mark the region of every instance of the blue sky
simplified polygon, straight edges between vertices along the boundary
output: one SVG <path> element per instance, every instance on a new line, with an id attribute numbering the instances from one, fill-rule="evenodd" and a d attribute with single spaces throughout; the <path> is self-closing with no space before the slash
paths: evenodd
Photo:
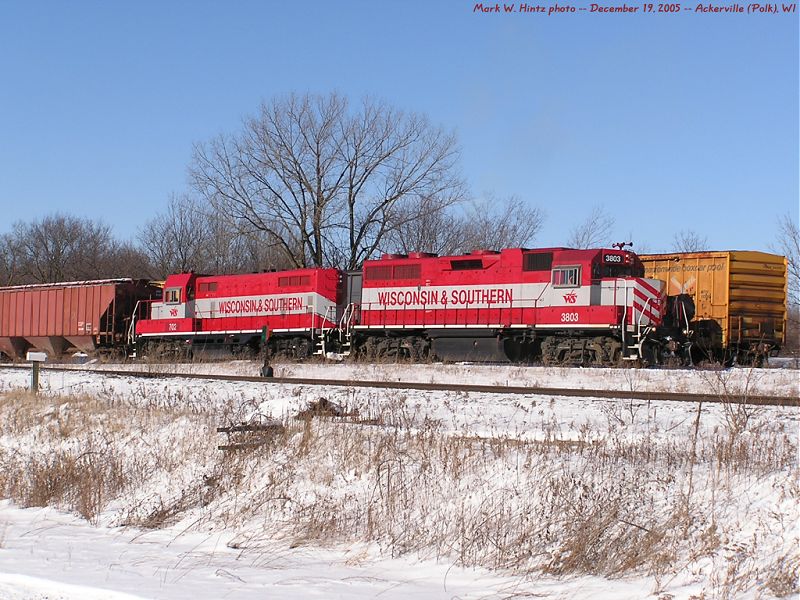
<path id="1" fill-rule="evenodd" d="M 400 108 L 427 114 L 433 122 L 457 133 L 463 153 L 462 167 L 474 195 L 514 196 L 543 208 L 548 216 L 538 242 L 542 245 L 564 244 L 572 226 L 600 203 L 617 219 L 616 238 L 628 237 L 652 250 L 669 249 L 676 231 L 690 228 L 707 237 L 713 249 L 769 249 L 777 217 L 788 212 L 798 219 L 798 15 L 651 14 L 595 15 L 476 14 L 468 0 L 252 2 L 0 2 L 0 232 L 17 220 L 28 220 L 59 211 L 105 220 L 122 239 L 132 237 L 144 222 L 162 210 L 170 195 L 187 190 L 186 172 L 194 143 L 239 130 L 242 118 L 254 113 L 262 100 L 294 91 L 340 92 L 355 100 L 367 93 Z"/>

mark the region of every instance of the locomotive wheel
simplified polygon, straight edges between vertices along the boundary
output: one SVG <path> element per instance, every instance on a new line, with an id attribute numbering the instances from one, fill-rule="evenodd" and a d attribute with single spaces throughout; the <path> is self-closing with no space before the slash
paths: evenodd
<path id="1" fill-rule="evenodd" d="M 606 345 L 606 338 L 602 337 L 595 337 L 586 344 L 591 353 L 591 366 L 596 367 L 603 366 L 611 363 L 611 357 L 609 353 L 609 350 Z"/>
<path id="2" fill-rule="evenodd" d="M 660 348 L 657 343 L 643 343 L 641 351 L 642 353 L 642 366 L 646 367 L 660 364 Z"/>
<path id="3" fill-rule="evenodd" d="M 143 355 L 149 358 L 157 361 L 162 360 L 169 361 L 184 360 L 193 356 L 191 350 L 178 342 L 170 342 L 162 341 L 157 343 L 150 342 L 143 348 Z"/>
<path id="4" fill-rule="evenodd" d="M 400 349 L 399 356 L 406 358 L 413 362 L 419 362 L 427 359 L 429 352 L 429 347 L 428 343 L 424 338 L 417 336 L 411 336 L 403 339 L 400 343 Z"/>
<path id="5" fill-rule="evenodd" d="M 412 338 L 405 347 L 407 349 L 408 353 L 409 360 L 413 362 L 419 362 L 421 358 L 420 354 L 420 350 L 418 342 L 416 338 Z"/>
<path id="6" fill-rule="evenodd" d="M 270 341 L 270 352 L 271 356 L 283 358 L 291 358 L 286 340 L 282 339 L 275 339 Z"/>
<path id="7" fill-rule="evenodd" d="M 607 336 L 602 336 L 595 339 L 599 347 L 599 357 L 596 357 L 596 364 L 599 366 L 612 366 L 620 363 L 622 355 L 622 343 L 617 339 Z"/>
<path id="8" fill-rule="evenodd" d="M 543 366 L 549 366 L 557 364 L 559 362 L 557 353 L 556 353 L 558 342 L 557 338 L 550 336 L 544 339 L 541 344 L 541 358 Z"/>
<path id="9" fill-rule="evenodd" d="M 371 337 L 366 339 L 359 351 L 360 356 L 369 361 L 390 361 L 394 362 L 405 361 L 419 362 L 427 359 L 430 355 L 430 342 L 425 338 L 418 336 L 409 336 L 400 338 L 388 337 L 375 338 Z"/>
<path id="10" fill-rule="evenodd" d="M 419 361 L 427 361 L 430 356 L 430 343 L 423 338 L 416 338 L 413 345 L 415 356 L 412 360 Z"/>
<path id="11" fill-rule="evenodd" d="M 311 354 L 311 343 L 309 339 L 303 337 L 297 336 L 290 338 L 277 338 L 270 341 L 269 348 L 269 355 L 272 356 L 290 359 L 305 359 Z"/>
<path id="12" fill-rule="evenodd" d="M 377 340 L 373 337 L 368 337 L 362 346 L 362 354 L 364 358 L 368 361 L 372 361 L 376 360 L 377 356 Z"/>

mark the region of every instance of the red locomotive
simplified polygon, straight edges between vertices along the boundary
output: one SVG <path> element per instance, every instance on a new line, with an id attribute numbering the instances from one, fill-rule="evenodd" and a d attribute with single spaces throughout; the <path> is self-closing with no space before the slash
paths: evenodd
<path id="1" fill-rule="evenodd" d="M 225 353 L 245 351 L 256 353 L 266 346 L 272 353 L 304 358 L 311 354 L 320 332 L 331 330 L 335 325 L 340 277 L 337 269 L 302 269 L 292 271 L 237 275 L 202 276 L 191 273 L 172 275 L 165 280 L 163 298 L 141 304 L 135 326 L 138 350 L 145 353 L 157 348 L 188 353 Z"/>
<path id="2" fill-rule="evenodd" d="M 465 256 L 438 257 L 426 254 L 392 255 L 364 263 L 362 296 L 350 328 L 352 345 L 369 358 L 398 355 L 414 358 L 432 354 L 441 359 L 526 360 L 540 359 L 547 364 L 561 363 L 605 365 L 626 358 L 656 358 L 648 355 L 648 339 L 662 323 L 666 302 L 664 282 L 644 278 L 644 268 L 635 253 L 620 250 L 526 249 L 517 248 L 500 251 L 477 251 Z"/>

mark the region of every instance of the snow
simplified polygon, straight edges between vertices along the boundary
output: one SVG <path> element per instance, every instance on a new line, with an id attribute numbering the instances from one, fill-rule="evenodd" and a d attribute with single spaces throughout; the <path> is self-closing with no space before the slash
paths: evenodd
<path id="1" fill-rule="evenodd" d="M 451 564 L 375 558 L 366 561 L 357 548 L 336 552 L 317 549 L 291 549 L 279 544 L 247 553 L 227 547 L 225 534 L 187 534 L 170 530 L 144 531 L 128 528 L 96 528 L 77 518 L 51 509 L 21 509 L 6 501 L 0 503 L 0 531 L 4 532 L 4 542 L 0 552 L 0 598 L 7 600 L 108 600 L 228 598 L 247 599 L 279 598 L 287 600 L 316 598 L 404 600 L 443 599 L 481 600 L 516 597 L 641 599 L 649 594 L 648 584 L 640 580 L 611 582 L 597 577 L 585 577 L 566 582 L 544 576 L 531 581 L 515 577 L 504 577 L 479 569 L 462 569 Z"/>
<path id="2" fill-rule="evenodd" d="M 711 487 L 701 487 L 699 467 L 696 504 L 713 507 L 719 540 L 715 551 L 681 558 L 682 569 L 659 577 L 635 571 L 614 579 L 581 575 L 559 577 L 462 566 L 452 557 L 410 552 L 393 557 L 377 544 L 297 543 L 243 514 L 227 522 L 220 515 L 237 515 L 236 502 L 247 507 L 248 494 L 213 502 L 207 512 L 192 509 L 184 517 L 154 530 L 122 525 L 123 505 L 114 502 L 92 523 L 54 508 L 22 508 L 8 500 L 0 501 L 0 600 L 48 600 L 166 598 L 383 598 L 657 598 L 662 590 L 676 599 L 695 597 L 770 597 L 763 575 L 785 555 L 790 569 L 798 563 L 797 468 L 785 473 L 711 475 Z M 266 381 L 254 383 L 101 376 L 102 365 L 93 364 L 62 371 L 46 370 L 41 373 L 42 396 L 53 396 L 56 403 L 36 413 L 42 429 L 0 435 L 0 457 L 53 451 L 73 444 L 68 434 L 53 447 L 41 436 L 48 423 L 68 428 L 71 416 L 82 410 L 70 397 L 88 395 L 112 409 L 170 410 L 178 414 L 129 439 L 129 452 L 174 444 L 199 461 L 176 468 L 177 477 L 158 476 L 127 500 L 144 510 L 202 477 L 216 452 L 214 434 L 192 438 L 198 414 L 205 428 L 240 421 L 290 418 L 321 396 L 357 413 L 360 423 L 382 416 L 382 426 L 413 431 L 430 429 L 440 436 L 565 443 L 591 443 L 609 436 L 621 443 L 643 441 L 656 447 L 689 439 L 696 425 L 704 444 L 731 425 L 730 407 L 705 404 L 700 416 L 694 403 L 626 401 L 626 390 L 736 391 L 746 388 L 752 393 L 798 395 L 797 372 L 786 369 L 736 369 L 725 371 L 618 370 L 469 365 L 422 365 L 276 364 L 276 375 L 336 379 L 388 380 L 618 389 L 619 400 L 493 394 L 314 386 Z M 294 507 L 283 508 L 291 514 L 324 493 L 340 499 L 365 493 L 374 482 L 362 481 L 357 463 L 352 470 L 322 484 L 302 465 L 292 465 Z M 760 407 L 753 411 L 746 436 L 769 430 L 772 437 L 786 433 L 796 455 L 800 412 L 796 408 Z M 476 474 L 473 490 L 476 510 L 485 504 L 487 489 L 516 489 L 514 466 L 500 460 Z M 226 363 L 176 366 L 148 365 L 153 369 L 257 375 L 260 365 L 245 360 Z M 21 369 L 0 371 L 0 395 L 27 387 L 30 375 Z M 759 572 L 762 579 L 739 591 L 723 574 Z M 672 473 L 653 473 L 651 485 L 668 487 Z M 530 468 L 547 470 L 553 467 L 543 463 Z M 452 506 L 471 506 L 463 498 Z"/>
<path id="3" fill-rule="evenodd" d="M 696 411 L 694 404 L 667 401 L 655 402 L 543 396 L 411 390 L 386 390 L 364 387 L 324 386 L 271 382 L 213 382 L 213 394 L 209 395 L 208 380 L 140 379 L 116 376 L 102 377 L 88 369 L 42 371 L 40 378 L 41 390 L 51 394 L 98 394 L 130 405 L 172 407 L 179 406 L 193 411 L 224 410 L 225 418 L 245 422 L 257 415 L 277 419 L 295 414 L 320 397 L 344 407 L 357 408 L 363 417 L 386 413 L 387 406 L 413 414 L 420 423 L 429 418 L 445 425 L 450 434 L 539 439 L 556 431 L 565 439 L 578 439 L 582 425 L 588 424 L 601 431 L 611 424 L 645 420 L 648 433 L 673 430 L 691 423 Z M 679 389 L 691 392 L 737 392 L 748 388 L 750 393 L 797 396 L 799 382 L 795 372 L 763 369 L 699 372 L 687 371 L 535 368 L 529 373 L 522 368 L 472 365 L 447 366 L 303 365 L 289 364 L 276 367 L 280 377 L 326 377 L 331 380 L 343 379 L 421 381 L 493 384 L 504 378 L 511 385 L 532 385 L 610 389 L 618 389 L 623 400 L 627 391 L 653 391 Z M 254 362 L 180 365 L 193 373 L 242 373 L 258 369 Z M 0 373 L 0 390 L 27 387 L 30 376 L 22 370 Z M 703 426 L 713 428 L 726 422 L 725 407 L 720 404 L 705 404 Z M 756 410 L 763 415 L 774 414 L 796 427 L 799 420 L 797 409 L 764 406 Z M 642 429 L 632 429 L 630 435 L 641 435 Z"/>
<path id="4" fill-rule="evenodd" d="M 228 535 L 183 534 L 169 530 L 142 531 L 131 528 L 94 528 L 79 519 L 50 509 L 20 509 L 6 501 L 0 503 L 0 531 L 5 531 L 5 542 L 0 554 L 0 598 L 11 600 L 35 598 L 127 600 L 137 598 L 162 598 L 185 599 L 234 597 L 238 599 L 283 598 L 371 598 L 486 598 L 488 592 L 514 589 L 519 581 L 478 570 L 453 569 L 450 565 L 416 564 L 398 560 L 378 560 L 364 564 L 350 564 L 351 555 L 315 549 L 292 550 L 277 544 L 248 554 L 226 546 Z"/>

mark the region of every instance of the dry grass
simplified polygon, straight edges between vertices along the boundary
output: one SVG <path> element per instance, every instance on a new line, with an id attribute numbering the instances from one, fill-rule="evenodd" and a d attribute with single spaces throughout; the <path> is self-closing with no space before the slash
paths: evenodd
<path id="1" fill-rule="evenodd" d="M 23 506 L 54 506 L 75 512 L 90 521 L 96 522 L 101 512 L 111 503 L 147 481 L 154 472 L 175 470 L 185 463 L 185 457 L 179 454 L 180 450 L 187 450 L 187 456 L 192 456 L 191 436 L 172 436 L 181 439 L 172 452 L 164 452 L 171 438 L 158 439 L 160 427 L 189 422 L 186 411 L 132 406 L 117 402 L 109 402 L 104 393 L 97 396 L 58 396 L 32 395 L 24 391 L 0 395 L 0 460 L 0 491 L 4 497 L 12 498 Z M 191 429 L 197 431 L 197 418 Z M 17 444 L 5 443 L 15 439 Z"/>

